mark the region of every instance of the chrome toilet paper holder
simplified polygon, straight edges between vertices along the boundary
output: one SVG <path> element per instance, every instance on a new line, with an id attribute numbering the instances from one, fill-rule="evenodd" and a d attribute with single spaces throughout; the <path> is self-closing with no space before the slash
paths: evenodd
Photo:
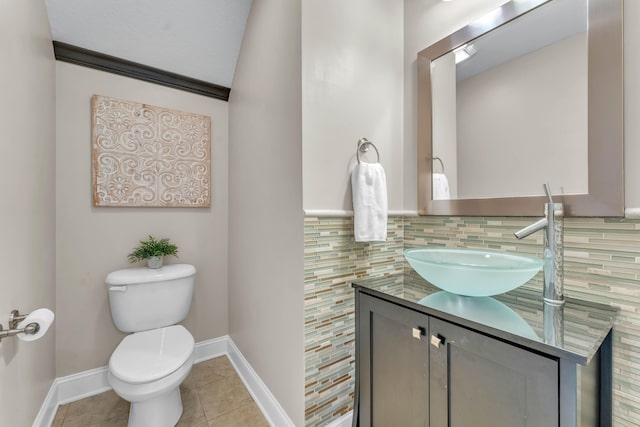
<path id="1" fill-rule="evenodd" d="M 20 314 L 18 310 L 12 310 L 10 314 L 8 323 L 9 329 L 5 331 L 1 323 L 0 326 L 0 343 L 3 338 L 14 336 L 18 334 L 23 333 L 30 335 L 35 334 L 40 330 L 40 326 L 37 322 L 30 323 L 23 328 L 18 328 L 18 323 L 27 318 L 28 314 Z"/>

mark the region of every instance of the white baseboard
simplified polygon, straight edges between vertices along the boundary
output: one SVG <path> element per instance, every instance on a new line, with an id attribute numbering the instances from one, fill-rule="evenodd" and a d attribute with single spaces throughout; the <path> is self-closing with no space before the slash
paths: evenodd
<path id="1" fill-rule="evenodd" d="M 57 389 L 56 381 L 55 379 L 48 392 L 42 405 L 32 425 L 34 427 L 47 426 L 51 426 L 55 417 L 59 405 L 57 395 L 58 394 Z"/>
<path id="2" fill-rule="evenodd" d="M 251 395 L 271 426 L 286 427 L 294 425 L 286 413 L 235 345 L 228 335 L 213 339 L 196 343 L 195 350 L 194 363 L 199 363 L 217 357 L 227 355 Z M 108 391 L 111 387 L 108 382 L 108 367 L 106 366 L 55 379 L 32 426 L 37 427 L 50 427 L 55 417 L 58 406 Z"/>
<path id="3" fill-rule="evenodd" d="M 326 427 L 351 427 L 352 425 L 353 411 L 349 411 L 349 412 L 334 420 L 330 423 L 325 426 Z"/>
<path id="4" fill-rule="evenodd" d="M 102 367 L 55 379 L 35 420 L 32 427 L 48 427 L 52 424 L 59 405 L 65 404 L 104 392 L 112 388 L 108 383 L 107 378 L 108 367 Z"/>
<path id="5" fill-rule="evenodd" d="M 214 358 L 222 356 L 227 354 L 227 342 L 230 341 L 230 337 L 225 335 L 221 337 L 199 342 L 195 344 L 195 350 L 194 363 L 199 363 Z"/>
<path id="6" fill-rule="evenodd" d="M 275 427 L 295 427 L 295 425 L 278 402 L 273 395 L 235 345 L 235 343 L 229 338 L 228 340 L 227 355 L 237 371 L 245 386 L 262 412 L 270 426 Z"/>
<path id="7" fill-rule="evenodd" d="M 59 378 L 54 381 L 54 386 L 57 386 L 57 394 L 58 404 L 62 405 L 101 393 L 112 389 L 108 382 L 108 367 L 106 366 Z"/>

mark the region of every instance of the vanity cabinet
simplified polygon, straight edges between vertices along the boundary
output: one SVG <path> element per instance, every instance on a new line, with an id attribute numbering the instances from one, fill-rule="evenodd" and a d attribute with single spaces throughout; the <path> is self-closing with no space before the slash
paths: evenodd
<path id="1" fill-rule="evenodd" d="M 429 317 L 425 315 L 363 294 L 360 300 L 359 309 L 360 328 L 357 339 L 359 344 L 360 354 L 357 361 L 360 374 L 360 426 L 391 426 L 416 427 L 429 425 L 429 350 L 426 343 L 429 326 Z"/>
<path id="2" fill-rule="evenodd" d="M 438 345 L 431 347 L 429 387 L 431 391 L 431 410 L 430 423 L 425 425 L 444 427 L 490 426 L 494 427 L 541 426 L 558 426 L 558 361 L 485 336 L 476 332 L 435 319 L 431 319 L 430 335 Z"/>
<path id="3" fill-rule="evenodd" d="M 611 330 L 615 311 L 598 311 L 594 318 L 605 326 L 598 333 L 596 348 L 584 359 L 555 345 L 497 330 L 494 326 L 489 326 L 416 303 L 426 293 L 417 291 L 414 283 L 409 286 L 387 286 L 381 291 L 371 287 L 352 284 L 356 290 L 356 401 L 354 407 L 354 426 L 369 427 L 411 426 L 432 427 L 582 427 L 611 425 Z M 591 314 L 575 320 L 592 333 Z M 573 339 L 573 329 L 569 324 L 571 332 L 568 339 Z"/>

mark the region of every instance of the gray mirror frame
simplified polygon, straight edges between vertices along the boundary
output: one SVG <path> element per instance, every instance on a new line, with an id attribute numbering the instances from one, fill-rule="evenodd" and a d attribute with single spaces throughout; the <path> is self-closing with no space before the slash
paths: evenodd
<path id="1" fill-rule="evenodd" d="M 588 0 L 588 194 L 574 195 L 554 195 L 554 201 L 564 203 L 565 216 L 620 217 L 624 215 L 623 94 L 623 0 Z M 486 27 L 468 25 L 418 53 L 418 103 L 417 107 L 418 127 L 418 215 L 498 216 L 536 216 L 541 214 L 546 200 L 546 196 L 448 200 L 432 200 L 432 123 L 431 62 L 458 47 L 552 0 L 521 0 L 517 2 L 511 1 L 502 6 L 502 20 Z"/>

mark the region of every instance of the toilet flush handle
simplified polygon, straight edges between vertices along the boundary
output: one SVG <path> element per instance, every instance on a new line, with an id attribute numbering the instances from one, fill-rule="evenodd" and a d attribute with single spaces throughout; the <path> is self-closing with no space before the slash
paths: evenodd
<path id="1" fill-rule="evenodd" d="M 126 292 L 127 290 L 127 286 L 125 285 L 121 286 L 113 286 L 109 287 L 109 291 L 120 292 Z"/>

